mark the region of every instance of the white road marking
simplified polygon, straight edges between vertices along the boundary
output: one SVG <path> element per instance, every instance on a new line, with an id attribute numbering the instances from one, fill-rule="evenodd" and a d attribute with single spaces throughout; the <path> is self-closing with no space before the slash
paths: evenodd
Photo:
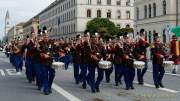
<path id="1" fill-rule="evenodd" d="M 5 76 L 5 73 L 3 69 L 0 69 L 0 74 L 3 76 Z"/>
<path id="2" fill-rule="evenodd" d="M 57 85 L 58 84 L 53 83 L 52 88 L 56 91 L 62 95 L 70 101 L 82 101 L 80 99 L 74 96 L 68 92 L 64 90 L 64 89 Z"/>
<path id="3" fill-rule="evenodd" d="M 179 93 L 180 91 L 178 91 L 166 88 L 159 88 L 159 90 L 168 92 L 173 93 Z M 155 86 L 151 84 L 145 83 L 144 84 L 145 87 L 155 88 Z M 136 81 L 134 81 L 134 83 L 139 83 Z"/>
<path id="4" fill-rule="evenodd" d="M 169 72 L 164 73 L 167 75 L 176 76 L 180 77 L 180 74 L 173 74 Z M 152 73 L 152 71 L 151 70 L 147 70 L 147 71 Z"/>
<path id="5" fill-rule="evenodd" d="M 17 74 L 16 70 L 14 69 L 6 69 L 7 74 L 11 76 L 21 75 L 22 74 Z"/>

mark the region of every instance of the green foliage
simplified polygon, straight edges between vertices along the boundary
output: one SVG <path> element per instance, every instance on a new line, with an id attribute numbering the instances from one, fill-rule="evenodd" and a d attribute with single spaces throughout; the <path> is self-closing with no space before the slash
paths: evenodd
<path id="1" fill-rule="evenodd" d="M 133 29 L 131 28 L 123 28 L 121 29 L 117 28 L 113 22 L 106 18 L 93 18 L 95 19 L 91 20 L 87 23 L 86 30 L 85 32 L 89 31 L 91 35 L 92 35 L 97 32 L 103 37 L 104 37 L 108 38 L 106 37 L 116 36 L 120 36 L 125 34 L 126 33 L 133 32 Z"/>

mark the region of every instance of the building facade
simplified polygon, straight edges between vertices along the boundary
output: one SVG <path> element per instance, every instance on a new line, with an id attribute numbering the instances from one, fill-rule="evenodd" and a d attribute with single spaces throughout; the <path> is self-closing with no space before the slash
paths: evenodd
<path id="1" fill-rule="evenodd" d="M 85 31 L 87 22 L 92 19 L 97 17 L 108 18 L 115 23 L 117 27 L 123 28 L 128 25 L 131 27 L 134 27 L 134 8 L 133 3 L 134 5 L 134 0 L 57 0 L 54 2 L 40 13 L 39 14 L 39 19 L 41 28 L 44 26 L 46 26 L 50 33 L 50 36 L 55 38 L 66 37 L 74 37 L 78 34 L 82 34 Z"/>
<path id="2" fill-rule="evenodd" d="M 137 34 L 141 29 L 145 29 L 145 32 L 147 40 L 151 43 L 153 42 L 154 38 L 154 33 L 156 33 L 160 34 L 162 42 L 166 43 L 170 41 L 170 39 L 173 34 L 172 32 L 171 34 L 171 28 L 174 27 L 179 24 L 180 18 L 180 17 L 177 17 L 177 15 L 180 16 L 180 9 L 179 11 L 176 9 L 179 9 L 180 1 L 178 3 L 177 1 L 179 0 L 135 0 L 134 6 L 135 6 L 135 27 Z"/>
<path id="3" fill-rule="evenodd" d="M 20 23 L 10 28 L 10 31 L 9 29 L 7 35 L 8 41 L 9 43 L 10 41 L 18 38 L 23 39 L 23 24 L 25 23 Z"/>
<path id="4" fill-rule="evenodd" d="M 23 38 L 26 38 L 27 34 L 29 36 L 31 36 L 31 33 L 34 32 L 36 34 L 38 34 L 39 24 L 39 18 L 38 17 L 34 17 L 32 18 L 26 22 L 24 23 L 23 28 Z"/>

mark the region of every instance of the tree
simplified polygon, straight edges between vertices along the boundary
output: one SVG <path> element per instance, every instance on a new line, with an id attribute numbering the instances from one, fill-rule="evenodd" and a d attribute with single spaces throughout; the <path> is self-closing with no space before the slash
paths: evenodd
<path id="1" fill-rule="evenodd" d="M 113 22 L 106 18 L 96 18 L 92 20 L 91 20 L 88 22 L 86 27 L 87 27 L 86 31 L 87 30 L 91 33 L 89 34 L 93 34 L 97 32 L 101 35 L 104 36 L 110 34 L 108 35 L 113 35 L 117 34 L 118 30 L 118 28 L 116 28 L 115 24 Z"/>

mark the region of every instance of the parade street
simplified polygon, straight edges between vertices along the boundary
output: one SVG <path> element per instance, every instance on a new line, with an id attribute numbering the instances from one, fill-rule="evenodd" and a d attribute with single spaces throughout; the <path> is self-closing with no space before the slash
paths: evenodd
<path id="1" fill-rule="evenodd" d="M 73 74 L 73 69 L 71 65 L 67 71 L 63 70 L 57 70 L 55 81 L 52 88 L 54 89 L 53 93 L 47 96 L 46 97 L 43 93 L 39 93 L 39 92 L 35 86 L 35 84 L 29 84 L 26 79 L 24 72 L 20 75 L 16 74 L 14 68 L 9 62 L 8 58 L 2 53 L 0 53 L 0 101 L 179 101 L 180 95 L 180 74 L 174 75 L 167 73 L 164 78 L 164 82 L 165 88 L 161 89 L 155 89 L 153 83 L 151 70 L 145 74 L 145 82 L 144 86 L 141 86 L 136 83 L 136 78 L 135 81 L 135 90 L 130 90 L 128 91 L 124 90 L 123 86 L 116 87 L 114 83 L 114 73 L 111 77 L 111 81 L 109 84 L 103 81 L 102 85 L 101 86 L 101 91 L 100 93 L 92 94 L 89 87 L 85 90 L 81 88 L 81 85 L 77 85 L 74 83 Z"/>

